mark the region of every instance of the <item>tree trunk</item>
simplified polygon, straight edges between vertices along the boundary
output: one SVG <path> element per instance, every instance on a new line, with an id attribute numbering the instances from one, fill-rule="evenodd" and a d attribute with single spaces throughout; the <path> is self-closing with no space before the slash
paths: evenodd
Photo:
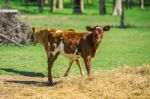
<path id="1" fill-rule="evenodd" d="M 132 8 L 132 3 L 133 5 L 132 0 L 126 0 L 126 9 L 131 8 Z"/>
<path id="2" fill-rule="evenodd" d="M 5 0 L 5 3 L 9 3 L 9 0 Z"/>
<path id="3" fill-rule="evenodd" d="M 51 0 L 50 8 L 51 8 L 50 10 L 53 14 L 56 10 L 56 0 Z"/>
<path id="4" fill-rule="evenodd" d="M 73 8 L 73 12 L 76 13 L 84 13 L 84 0 L 74 0 Z"/>
<path id="5" fill-rule="evenodd" d="M 115 0 L 115 6 L 113 12 L 113 16 L 115 16 L 120 15 L 121 17 L 122 11 L 122 1 L 120 0 Z"/>
<path id="6" fill-rule="evenodd" d="M 113 5 L 112 14 L 114 11 L 116 0 L 113 0 Z"/>
<path id="7" fill-rule="evenodd" d="M 144 9 L 144 0 L 141 0 L 141 9 Z"/>
<path id="8" fill-rule="evenodd" d="M 58 0 L 57 4 L 58 2 L 58 7 L 59 9 L 63 9 L 63 0 Z"/>
<path id="9" fill-rule="evenodd" d="M 29 0 L 25 0 L 25 5 L 28 9 L 29 4 Z"/>
<path id="10" fill-rule="evenodd" d="M 115 7 L 116 0 L 113 0 L 113 10 Z"/>
<path id="11" fill-rule="evenodd" d="M 47 4 L 48 4 L 48 0 L 44 0 L 44 3 Z"/>
<path id="12" fill-rule="evenodd" d="M 124 19 L 125 21 L 124 16 L 124 9 L 122 1 L 121 0 L 122 10 L 122 11 L 120 19 L 120 28 L 124 28 L 125 26 Z"/>
<path id="13" fill-rule="evenodd" d="M 43 11 L 44 4 L 44 0 L 40 0 L 38 1 L 39 7 L 39 12 L 42 13 Z"/>
<path id="14" fill-rule="evenodd" d="M 105 0 L 99 0 L 99 13 L 102 15 L 106 14 L 106 13 Z"/>

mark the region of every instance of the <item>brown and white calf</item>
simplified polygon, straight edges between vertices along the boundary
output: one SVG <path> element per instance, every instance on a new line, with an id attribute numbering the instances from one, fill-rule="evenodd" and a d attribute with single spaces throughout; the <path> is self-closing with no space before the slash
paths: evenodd
<path id="1" fill-rule="evenodd" d="M 62 32 L 62 30 L 52 29 L 51 28 L 43 29 L 42 30 L 38 28 L 33 28 L 33 34 L 31 36 L 30 40 L 31 40 L 35 43 L 33 44 L 39 43 L 43 45 L 45 49 L 47 56 L 48 57 L 50 53 L 50 44 L 48 44 L 48 34 L 54 33 L 52 34 L 66 33 L 64 32 L 71 33 L 76 31 L 72 29 L 63 30 Z M 80 71 L 80 74 L 83 75 L 83 73 L 81 65 L 79 59 L 75 59 L 77 60 L 70 60 L 69 66 L 64 75 L 64 76 L 68 76 L 68 74 L 72 65 L 74 61 L 76 62 Z"/>
<path id="2" fill-rule="evenodd" d="M 48 42 L 50 46 L 50 53 L 48 57 L 48 76 L 49 84 L 52 85 L 53 85 L 52 74 L 52 68 L 55 60 L 57 59 L 58 55 L 62 54 L 63 55 L 67 57 L 71 60 L 76 60 L 81 57 L 83 58 L 86 68 L 88 76 L 89 74 L 90 76 L 91 64 L 91 58 L 95 56 L 96 50 L 101 42 L 103 37 L 103 34 L 104 32 L 109 30 L 110 28 L 110 26 L 100 27 L 101 26 L 96 26 L 92 27 L 88 26 L 85 28 L 89 31 L 84 33 L 73 32 L 65 31 L 67 32 L 50 33 L 48 35 Z"/>

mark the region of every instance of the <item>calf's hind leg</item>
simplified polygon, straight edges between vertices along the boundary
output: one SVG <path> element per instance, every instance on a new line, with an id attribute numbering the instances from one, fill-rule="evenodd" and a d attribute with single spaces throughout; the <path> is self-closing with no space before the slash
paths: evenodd
<path id="1" fill-rule="evenodd" d="M 81 65 L 79 59 L 77 59 L 75 60 L 78 66 L 80 71 L 81 76 L 83 76 L 82 66 Z M 71 60 L 69 64 L 69 66 L 64 75 L 64 77 L 68 76 L 68 74 L 72 65 L 74 61 L 74 60 Z"/>
<path id="2" fill-rule="evenodd" d="M 74 61 L 75 60 L 71 60 L 69 64 L 69 66 L 64 75 L 64 77 L 68 76 L 68 74 L 72 65 Z"/>
<path id="3" fill-rule="evenodd" d="M 81 76 L 83 76 L 84 73 L 83 72 L 82 67 L 80 63 L 79 59 L 77 59 L 75 60 L 77 64 L 80 71 Z"/>

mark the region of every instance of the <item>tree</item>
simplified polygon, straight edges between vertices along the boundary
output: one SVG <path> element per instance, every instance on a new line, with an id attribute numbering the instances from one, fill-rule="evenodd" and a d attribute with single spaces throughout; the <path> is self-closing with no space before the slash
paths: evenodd
<path id="1" fill-rule="evenodd" d="M 50 6 L 50 10 L 51 12 L 55 12 L 56 10 L 56 0 L 51 0 L 50 4 L 51 2 Z"/>
<path id="2" fill-rule="evenodd" d="M 9 0 L 5 0 L 5 3 L 9 3 Z"/>
<path id="3" fill-rule="evenodd" d="M 114 0 L 115 4 L 114 2 L 115 6 L 114 4 L 113 16 L 121 15 L 122 13 L 122 1 L 120 0 Z"/>
<path id="4" fill-rule="evenodd" d="M 144 0 L 141 0 L 141 9 L 145 8 L 144 7 Z"/>
<path id="5" fill-rule="evenodd" d="M 106 11 L 105 0 L 99 0 L 99 13 L 102 15 L 106 14 Z"/>
<path id="6" fill-rule="evenodd" d="M 44 3 L 47 4 L 48 4 L 48 1 L 50 0 L 44 0 Z"/>
<path id="7" fill-rule="evenodd" d="M 113 7 L 112 12 L 114 12 L 114 11 L 116 0 L 113 0 Z"/>
<path id="8" fill-rule="evenodd" d="M 73 12 L 76 13 L 84 13 L 84 0 L 74 0 L 73 7 Z"/>
<path id="9" fill-rule="evenodd" d="M 132 0 L 126 0 L 126 8 L 129 9 L 127 8 L 132 8 L 132 4 L 133 4 Z"/>
<path id="10" fill-rule="evenodd" d="M 57 5 L 58 3 L 58 8 L 61 9 L 63 9 L 63 0 L 58 0 Z"/>
<path id="11" fill-rule="evenodd" d="M 43 11 L 44 4 L 44 0 L 38 0 L 39 12 L 42 13 Z"/>
<path id="12" fill-rule="evenodd" d="M 120 17 L 120 27 L 123 28 L 125 27 L 124 20 L 125 20 L 124 15 L 124 9 L 123 4 L 121 0 L 114 0 L 114 5 L 113 16 L 115 16 L 119 15 Z"/>
<path id="13" fill-rule="evenodd" d="M 121 1 L 122 5 L 122 11 L 120 21 L 120 28 L 124 28 L 125 26 L 124 20 L 125 22 L 124 15 L 124 10 L 123 3 Z"/>
<path id="14" fill-rule="evenodd" d="M 25 6 L 28 7 L 29 5 L 29 0 L 25 0 Z"/>

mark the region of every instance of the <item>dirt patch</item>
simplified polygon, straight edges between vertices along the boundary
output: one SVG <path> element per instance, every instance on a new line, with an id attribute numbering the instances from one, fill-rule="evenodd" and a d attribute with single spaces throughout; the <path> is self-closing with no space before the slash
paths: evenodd
<path id="1" fill-rule="evenodd" d="M 126 67 L 113 70 L 109 71 L 105 71 L 97 73 L 94 74 L 89 77 L 83 76 L 85 77 L 74 76 L 70 76 L 65 78 L 63 77 L 59 78 L 55 78 L 54 81 L 58 83 L 55 86 L 51 87 L 47 86 L 47 79 L 46 77 L 42 78 L 36 77 L 14 76 L 5 76 L 1 75 L 0 78 L 0 98 L 3 99 L 10 99 L 14 98 L 15 99 L 30 98 L 34 99 L 38 98 L 43 99 L 61 99 L 65 98 L 70 99 L 76 99 L 80 98 L 85 99 L 94 99 L 105 98 L 103 99 L 112 98 L 125 98 L 123 99 L 129 98 L 148 99 L 150 96 L 150 65 L 143 65 L 145 66 L 135 67 Z"/>

